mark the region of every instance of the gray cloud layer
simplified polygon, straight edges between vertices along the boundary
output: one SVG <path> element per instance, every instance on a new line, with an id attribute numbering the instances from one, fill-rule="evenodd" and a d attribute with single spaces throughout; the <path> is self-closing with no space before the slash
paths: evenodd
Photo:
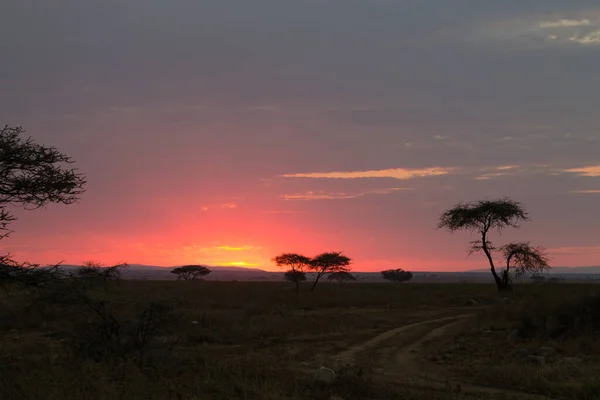
<path id="1" fill-rule="evenodd" d="M 203 195 L 202 203 L 221 204 L 237 196 L 261 197 L 273 202 L 290 193 L 361 193 L 378 189 L 355 182 L 344 182 L 355 187 L 330 187 L 339 183 L 275 180 L 278 188 L 258 192 L 260 178 L 323 172 L 460 167 L 475 170 L 510 165 L 544 165 L 560 170 L 598 166 L 600 150 L 600 69 L 600 35 L 600 9 L 595 1 L 369 0 L 244 1 L 222 0 L 142 0 L 87 2 L 76 0 L 4 0 L 0 17 L 0 123 L 22 124 L 37 138 L 73 154 L 90 177 L 91 191 L 86 208 L 103 207 L 111 196 L 121 197 L 123 207 L 135 210 L 141 199 L 160 193 L 185 192 L 183 198 Z M 506 194 L 521 198 L 557 224 L 577 224 L 582 240 L 599 231 L 589 218 L 600 183 L 597 177 L 578 174 L 495 174 L 488 170 L 486 178 L 474 183 L 472 176 L 452 175 L 415 183 L 415 190 L 360 197 L 360 204 L 382 204 L 381 214 L 394 210 L 393 201 L 440 203 L 440 207 L 455 200 Z M 397 222 L 381 219 L 379 229 L 390 233 Z M 338 196 L 340 202 L 355 202 L 357 196 Z M 559 238 L 545 236 L 546 242 L 564 245 Z M 411 216 L 415 225 L 432 225 Z M 333 220 L 343 209 L 329 213 Z"/>

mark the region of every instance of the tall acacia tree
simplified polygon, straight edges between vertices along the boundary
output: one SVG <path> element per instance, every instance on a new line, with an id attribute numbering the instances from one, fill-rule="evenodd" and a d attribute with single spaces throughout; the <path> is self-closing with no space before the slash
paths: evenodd
<path id="1" fill-rule="evenodd" d="M 320 254 L 313 258 L 310 263 L 310 269 L 317 274 L 316 278 L 311 288 L 311 292 L 313 292 L 318 282 L 323 275 L 340 272 L 349 272 L 350 268 L 351 259 L 340 252 L 326 252 L 321 254 Z"/>
<path id="2" fill-rule="evenodd" d="M 296 286 L 296 292 L 299 293 L 301 282 L 306 280 L 305 272 L 309 267 L 311 262 L 310 258 L 300 254 L 294 253 L 283 253 L 275 257 L 271 260 L 278 266 L 288 268 L 284 276 L 286 280 L 293 282 Z"/>
<path id="3" fill-rule="evenodd" d="M 509 272 L 512 260 L 520 263 L 522 272 L 532 268 L 539 268 L 540 262 L 533 263 L 533 254 L 538 254 L 538 261 L 544 260 L 545 269 L 547 267 L 547 260 L 543 254 L 538 252 L 539 249 L 529 246 L 496 248 L 489 239 L 490 230 L 495 229 L 499 231 L 510 227 L 518 229 L 521 222 L 529 221 L 529 217 L 522 204 L 509 198 L 503 198 L 494 200 L 484 200 L 466 203 L 460 203 L 443 213 L 439 218 L 438 229 L 446 228 L 452 233 L 461 230 L 465 230 L 475 232 L 479 235 L 479 239 L 472 242 L 471 253 L 483 251 L 489 263 L 491 272 L 495 281 L 498 291 L 509 290 L 510 286 Z M 508 260 L 506 269 L 498 275 L 492 253 L 497 250 L 505 251 Z"/>

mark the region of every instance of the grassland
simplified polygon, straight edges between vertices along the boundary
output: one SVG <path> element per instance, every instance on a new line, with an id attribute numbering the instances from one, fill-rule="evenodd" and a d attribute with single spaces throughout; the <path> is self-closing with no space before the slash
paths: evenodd
<path id="1" fill-rule="evenodd" d="M 0 399 L 35 399 L 378 399 L 509 399 L 515 398 L 600 399 L 600 365 L 595 321 L 587 311 L 575 319 L 564 319 L 582 306 L 582 301 L 600 288 L 590 284 L 521 285 L 506 300 L 499 296 L 492 285 L 464 284 L 321 284 L 314 293 L 303 292 L 298 295 L 285 283 L 124 281 L 93 293 L 101 306 L 100 312 L 80 303 L 56 302 L 27 293 L 14 292 L 0 296 Z M 322 366 L 335 370 L 337 378 L 327 383 L 314 382 L 315 372 Z M 120 346 L 103 339 L 105 328 L 117 329 Z M 568 330 L 559 334 L 551 333 L 551 326 Z"/>

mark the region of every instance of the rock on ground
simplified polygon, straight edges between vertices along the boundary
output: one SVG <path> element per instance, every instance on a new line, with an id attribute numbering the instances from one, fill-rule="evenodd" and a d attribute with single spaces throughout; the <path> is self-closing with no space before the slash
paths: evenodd
<path id="1" fill-rule="evenodd" d="M 316 372 L 316 373 L 313 380 L 316 382 L 327 383 L 331 383 L 335 379 L 336 375 L 334 371 L 328 368 L 322 367 Z"/>

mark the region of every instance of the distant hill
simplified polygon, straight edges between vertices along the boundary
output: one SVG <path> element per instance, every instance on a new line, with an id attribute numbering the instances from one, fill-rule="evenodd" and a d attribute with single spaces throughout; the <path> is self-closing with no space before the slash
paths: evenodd
<path id="1" fill-rule="evenodd" d="M 279 282 L 283 281 L 283 271 L 268 271 L 257 268 L 249 268 L 230 266 L 208 266 L 212 272 L 203 279 L 211 281 L 264 281 Z M 493 283 L 493 279 L 488 269 L 478 269 L 460 272 L 443 272 L 413 271 L 413 278 L 410 282 L 419 283 L 450 283 L 454 282 L 475 283 Z M 168 267 L 144 265 L 140 264 L 131 264 L 123 273 L 123 279 L 148 280 L 173 280 L 177 278 L 170 272 L 175 266 Z M 570 280 L 600 279 L 600 267 L 557 267 L 550 270 L 549 276 L 561 277 Z M 385 283 L 379 272 L 352 272 L 359 282 Z M 71 269 L 81 267 L 77 265 L 62 265 L 66 269 Z M 307 278 L 310 282 L 314 279 L 315 273 L 307 273 Z M 527 278 L 521 281 L 529 281 Z"/>

